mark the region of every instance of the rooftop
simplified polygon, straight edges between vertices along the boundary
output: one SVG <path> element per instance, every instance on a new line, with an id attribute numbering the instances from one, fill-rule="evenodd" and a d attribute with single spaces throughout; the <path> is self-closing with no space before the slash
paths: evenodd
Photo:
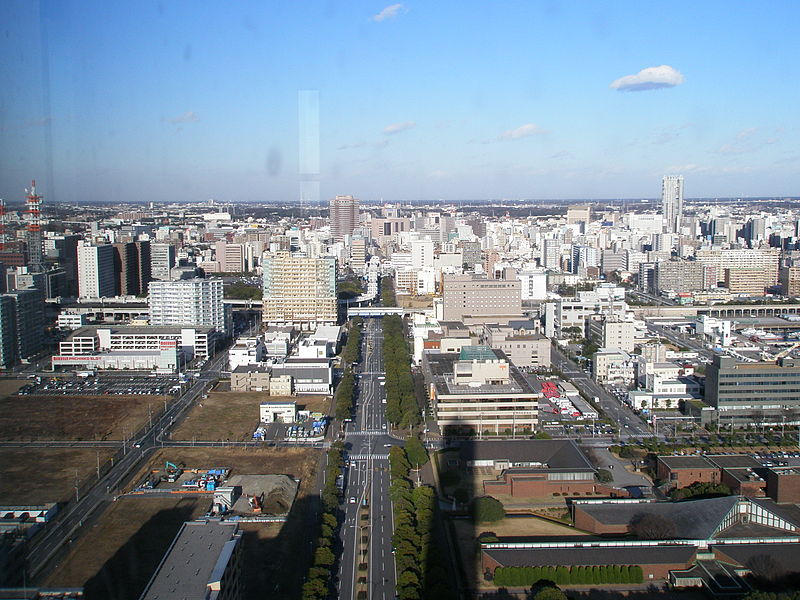
<path id="1" fill-rule="evenodd" d="M 214 579 L 221 577 L 220 566 L 224 567 L 233 549 L 231 542 L 236 543 L 239 537 L 237 524 L 230 521 L 204 520 L 184 523 L 143 594 L 141 600 L 165 600 L 169 598 L 179 598 L 185 600 L 206 600 L 208 584 Z"/>
<path id="2" fill-rule="evenodd" d="M 493 440 L 489 441 L 468 441 L 461 444 L 459 456 L 462 462 L 481 460 L 507 460 L 512 463 L 527 462 L 541 463 L 546 470 L 569 470 L 594 471 L 594 468 L 575 443 L 571 440 Z"/>

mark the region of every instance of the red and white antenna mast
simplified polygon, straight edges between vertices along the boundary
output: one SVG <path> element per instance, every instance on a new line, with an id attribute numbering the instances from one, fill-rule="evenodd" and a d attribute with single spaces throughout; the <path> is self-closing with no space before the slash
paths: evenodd
<path id="1" fill-rule="evenodd" d="M 2 199 L 0 199 L 0 251 L 4 251 L 6 248 L 6 212 L 5 201 Z"/>
<path id="2" fill-rule="evenodd" d="M 42 196 L 36 194 L 36 181 L 32 180 L 30 190 L 26 190 L 27 194 L 26 199 L 27 210 L 26 211 L 29 216 L 27 230 L 28 236 L 28 243 L 29 265 L 34 270 L 41 270 L 43 259 L 43 247 L 41 229 L 41 210 Z"/>

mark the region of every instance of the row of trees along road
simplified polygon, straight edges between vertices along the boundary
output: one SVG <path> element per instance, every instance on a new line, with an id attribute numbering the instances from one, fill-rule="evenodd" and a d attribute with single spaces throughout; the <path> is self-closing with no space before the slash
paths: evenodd
<path id="1" fill-rule="evenodd" d="M 341 354 L 342 362 L 344 366 L 344 373 L 337 387 L 335 395 L 335 417 L 341 420 L 348 418 L 352 415 L 355 405 L 355 395 L 356 389 L 354 376 L 352 370 L 352 364 L 357 362 L 360 358 L 361 337 L 362 331 L 361 326 L 363 321 L 359 316 L 351 320 L 346 344 Z"/>
<path id="2" fill-rule="evenodd" d="M 318 527 L 318 536 L 314 545 L 313 563 L 308 572 L 305 583 L 302 589 L 302 600 L 322 600 L 330 596 L 333 576 L 335 572 L 336 554 L 334 548 L 337 540 L 336 533 L 340 525 L 337 515 L 342 494 L 336 484 L 337 479 L 342 472 L 343 464 L 343 442 L 334 442 L 328 453 L 328 460 L 325 483 L 322 493 L 322 511 Z"/>
<path id="3" fill-rule="evenodd" d="M 381 304 L 385 307 L 396 307 L 397 305 L 394 284 L 394 279 L 391 277 L 383 277 L 380 282 L 381 288 Z"/>
<path id="4" fill-rule="evenodd" d="M 405 428 L 418 425 L 421 421 L 420 407 L 417 403 L 413 378 L 411 372 L 409 351 L 402 318 L 398 315 L 391 315 L 383 318 L 383 354 L 386 377 L 385 383 L 386 399 L 386 417 L 393 426 Z"/>
<path id="5" fill-rule="evenodd" d="M 411 445 L 411 453 L 398 446 L 393 446 L 389 452 L 390 470 L 390 497 L 392 501 L 395 529 L 393 541 L 397 574 L 397 595 L 400 600 L 417 600 L 423 598 L 434 598 L 445 600 L 455 597 L 447 582 L 448 576 L 440 554 L 437 550 L 433 538 L 433 532 L 437 507 L 435 491 L 429 486 L 414 487 L 410 478 L 411 464 L 423 465 L 428 459 L 427 453 L 417 438 L 412 438 L 406 443 Z"/>

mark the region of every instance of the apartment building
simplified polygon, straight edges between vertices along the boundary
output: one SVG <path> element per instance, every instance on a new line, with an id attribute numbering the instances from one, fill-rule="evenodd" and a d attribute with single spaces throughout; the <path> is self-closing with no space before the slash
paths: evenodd
<path id="1" fill-rule="evenodd" d="M 116 283 L 114 261 L 114 247 L 109 244 L 97 246 L 82 245 L 78 247 L 78 288 L 79 296 L 95 298 L 112 297 L 116 295 Z"/>
<path id="2" fill-rule="evenodd" d="M 707 289 L 717 284 L 717 274 L 714 268 L 701 262 L 682 260 L 669 260 L 656 263 L 653 278 L 653 287 L 656 291 L 667 290 L 679 293 Z"/>
<path id="3" fill-rule="evenodd" d="M 265 255 L 262 261 L 264 302 L 263 307 L 263 323 L 268 326 L 284 326 L 291 325 L 307 330 L 315 329 L 318 325 L 336 325 L 338 318 L 336 267 L 336 260 L 331 257 L 313 258 L 293 255 L 288 252 L 280 252 L 270 255 Z"/>
<path id="4" fill-rule="evenodd" d="M 775 274 L 768 270 L 764 270 L 756 268 L 728 268 L 724 270 L 724 284 L 731 294 L 757 296 L 763 296 L 769 287 L 775 285 Z"/>
<path id="5" fill-rule="evenodd" d="M 180 326 L 213 327 L 225 337 L 232 331 L 231 314 L 223 302 L 223 279 L 194 279 L 171 281 L 154 281 L 150 284 L 148 300 L 150 311 L 150 324 L 157 326 Z"/>
<path id="6" fill-rule="evenodd" d="M 534 431 L 538 422 L 538 400 L 540 396 L 501 350 L 495 350 L 485 346 L 464 346 L 459 353 L 423 353 L 423 367 L 430 398 L 438 425 L 444 431 L 469 431 L 503 433 L 520 433 Z"/>
<path id="7" fill-rule="evenodd" d="M 695 253 L 695 261 L 717 268 L 717 278 L 724 276 L 724 269 L 749 269 L 762 271 L 765 275 L 768 285 L 774 285 L 778 283 L 779 262 L 781 251 L 776 248 L 768 249 L 698 249 Z"/>
<path id="8" fill-rule="evenodd" d="M 39 353 L 42 349 L 44 338 L 44 299 L 40 290 L 33 288 L 28 289 L 12 290 L 0 295 L 0 365 L 8 367 L 30 358 Z"/>
<path id="9" fill-rule="evenodd" d="M 780 268 L 780 275 L 781 293 L 786 296 L 790 296 L 795 297 L 800 296 L 800 266 L 788 266 Z"/>
<path id="10" fill-rule="evenodd" d="M 633 353 L 635 342 L 635 323 L 631 320 L 626 320 L 616 316 L 608 316 L 604 315 L 598 316 L 593 316 L 588 319 L 588 332 L 589 338 L 593 340 L 601 347 L 618 349 L 629 353 Z"/>

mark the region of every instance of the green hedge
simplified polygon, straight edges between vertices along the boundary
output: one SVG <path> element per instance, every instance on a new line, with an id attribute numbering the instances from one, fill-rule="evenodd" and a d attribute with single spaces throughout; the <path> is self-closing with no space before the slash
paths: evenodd
<path id="1" fill-rule="evenodd" d="M 392 425 L 403 427 L 415 426 L 421 422 L 420 408 L 417 402 L 413 379 L 410 367 L 410 355 L 402 318 L 397 315 L 391 315 L 382 319 L 382 323 L 384 339 L 383 344 L 383 353 L 385 373 L 385 391 L 387 399 L 386 412 L 386 417 Z"/>
<path id="2" fill-rule="evenodd" d="M 513 567 L 497 567 L 494 573 L 494 584 L 499 587 L 528 587 L 542 580 L 551 581 L 558 585 L 584 585 L 617 583 L 628 584 L 643 583 L 643 572 L 640 566 L 614 565 L 604 566 L 575 566 Z"/>

